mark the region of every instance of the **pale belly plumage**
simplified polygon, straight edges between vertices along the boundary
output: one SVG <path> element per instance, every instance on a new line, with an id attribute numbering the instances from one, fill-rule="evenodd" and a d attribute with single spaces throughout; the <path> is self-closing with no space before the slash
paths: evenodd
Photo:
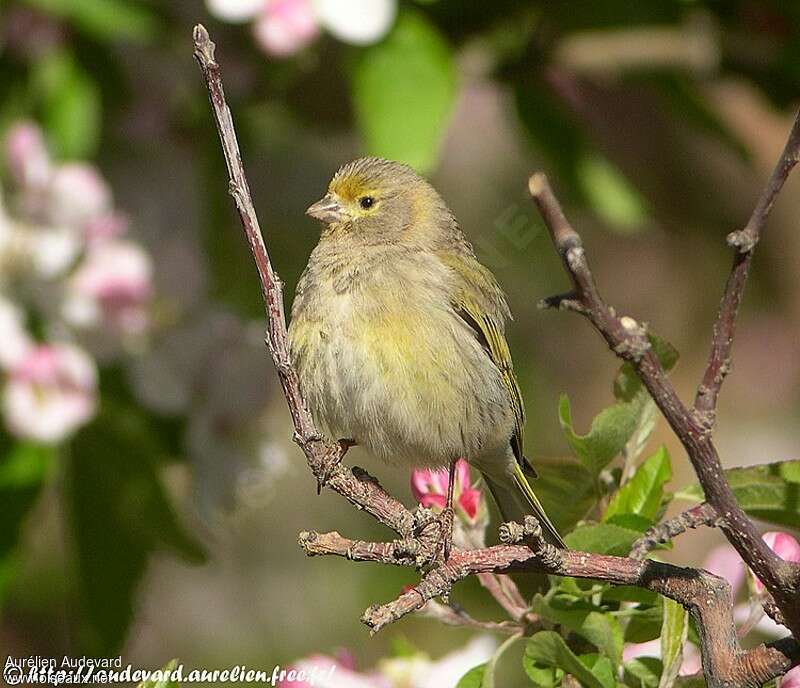
<path id="1" fill-rule="evenodd" d="M 369 288 L 340 294 L 325 286 L 303 294 L 303 302 L 295 308 L 290 329 L 290 344 L 302 387 L 316 420 L 336 438 L 351 438 L 381 460 L 408 465 L 442 465 L 459 456 L 477 462 L 483 457 L 506 457 L 515 422 L 503 378 L 467 324 L 450 307 L 442 295 L 416 288 L 411 302 L 399 284 L 396 289 L 382 289 L 380 298 Z"/>

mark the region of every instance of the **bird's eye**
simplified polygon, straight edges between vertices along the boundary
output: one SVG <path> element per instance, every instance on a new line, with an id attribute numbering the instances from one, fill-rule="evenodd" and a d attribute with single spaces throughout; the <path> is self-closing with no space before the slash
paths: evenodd
<path id="1" fill-rule="evenodd" d="M 375 203 L 375 199 L 371 196 L 364 196 L 359 199 L 359 203 L 362 208 L 366 210 L 372 207 Z"/>

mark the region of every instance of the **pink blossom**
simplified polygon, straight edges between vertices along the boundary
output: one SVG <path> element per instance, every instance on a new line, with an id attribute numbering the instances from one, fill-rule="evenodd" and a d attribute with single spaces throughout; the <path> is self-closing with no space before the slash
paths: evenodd
<path id="1" fill-rule="evenodd" d="M 97 169 L 89 164 L 79 163 L 67 163 L 56 168 L 50 181 L 48 208 L 52 223 L 63 223 L 81 227 L 94 218 L 111 211 L 112 200 L 110 188 Z"/>
<path id="2" fill-rule="evenodd" d="M 267 53 L 279 57 L 285 57 L 295 54 L 304 48 L 317 36 L 319 31 L 313 6 L 311 0 L 269 0 L 254 26 L 254 33 L 257 41 Z"/>
<path id="3" fill-rule="evenodd" d="M 736 551 L 729 544 L 724 544 L 716 547 L 712 550 L 703 562 L 703 568 L 711 573 L 724 578 L 729 582 L 734 593 L 740 588 L 745 579 L 745 569 L 744 564 Z"/>
<path id="4" fill-rule="evenodd" d="M 777 555 L 787 562 L 800 563 L 800 542 L 790 534 L 778 531 L 771 531 L 762 535 L 763 539 Z M 758 578 L 754 577 L 754 586 L 757 593 L 761 593 L 764 589 L 763 583 Z"/>
<path id="5" fill-rule="evenodd" d="M 779 688 L 800 688 L 800 666 L 793 668 L 780 679 L 778 684 Z"/>
<path id="6" fill-rule="evenodd" d="M 152 264 L 149 256 L 142 248 L 132 242 L 119 240 L 109 240 L 90 247 L 82 262 L 71 276 L 67 288 L 67 294 L 63 308 L 64 318 L 74 326 L 90 329 L 104 326 L 123 334 L 140 334 L 148 327 L 148 305 L 153 291 L 152 278 Z"/>
<path id="7" fill-rule="evenodd" d="M 6 155 L 9 171 L 20 186 L 42 187 L 46 184 L 51 172 L 50 159 L 42 133 L 38 126 L 30 122 L 23 121 L 12 126 L 9 130 L 6 137 Z"/>
<path id="8" fill-rule="evenodd" d="M 2 396 L 2 406 L 8 428 L 14 435 L 52 444 L 61 441 L 93 417 L 95 411 L 97 378 L 95 365 L 91 358 L 75 346 L 64 344 L 34 345 L 10 370 Z"/>
<path id="9" fill-rule="evenodd" d="M 85 226 L 85 233 L 87 241 L 92 242 L 96 242 L 119 237 L 127 232 L 128 226 L 128 219 L 126 215 L 117 211 L 112 211 L 92 218 L 88 220 Z"/>
<path id="10" fill-rule="evenodd" d="M 412 492 L 416 500 L 424 507 L 440 511 L 446 507 L 449 477 L 449 471 L 445 469 L 434 470 L 430 469 L 416 469 L 412 472 L 411 483 Z M 466 519 L 467 523 L 475 523 L 480 515 L 483 502 L 483 496 L 481 490 L 471 486 L 469 465 L 461 458 L 456 465 L 454 492 L 454 505 L 457 513 Z"/>

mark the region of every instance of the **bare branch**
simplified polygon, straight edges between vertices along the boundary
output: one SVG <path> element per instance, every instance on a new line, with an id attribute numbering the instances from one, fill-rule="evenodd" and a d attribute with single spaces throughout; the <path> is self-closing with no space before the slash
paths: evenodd
<path id="1" fill-rule="evenodd" d="M 694 408 L 702 423 L 710 429 L 714 426 L 717 401 L 721 386 L 731 366 L 731 353 L 737 317 L 755 248 L 760 238 L 772 207 L 787 178 L 800 159 L 800 113 L 798 113 L 786 144 L 747 224 L 743 229 L 731 233 L 728 237 L 728 243 L 735 250 L 731 272 L 728 278 L 713 328 L 712 344 L 707 365 L 695 397 Z"/>
<path id="2" fill-rule="evenodd" d="M 720 527 L 739 554 L 770 592 L 795 636 L 800 638 L 800 576 L 798 567 L 788 564 L 778 557 L 761 538 L 757 529 L 738 504 L 724 474 L 721 462 L 708 430 L 682 402 L 649 344 L 644 327 L 628 316 L 620 317 L 600 296 L 579 235 L 567 221 L 545 175 L 540 173 L 532 176 L 529 182 L 529 190 L 548 228 L 555 247 L 574 286 L 577 297 L 585 308 L 585 314 L 618 357 L 630 362 L 686 451 L 705 493 L 706 500 L 721 517 Z"/>
<path id="3" fill-rule="evenodd" d="M 717 527 L 721 524 L 721 520 L 712 506 L 705 502 L 689 509 L 674 517 L 651 528 L 633 544 L 630 554 L 632 558 L 641 560 L 645 558 L 649 552 L 658 546 L 666 543 L 689 529 L 693 529 L 703 526 L 710 526 Z"/>
<path id="4" fill-rule="evenodd" d="M 376 632 L 407 614 L 421 609 L 432 600 L 448 593 L 456 582 L 468 576 L 486 573 L 525 571 L 603 581 L 614 584 L 638 586 L 674 599 L 687 608 L 694 618 L 700 634 L 705 673 L 711 686 L 759 686 L 764 682 L 784 673 L 800 659 L 800 645 L 791 639 L 770 645 L 762 645 L 745 652 L 740 648 L 732 616 L 733 600 L 729 584 L 723 579 L 701 570 L 680 567 L 651 560 L 638 561 L 634 559 L 563 550 L 552 547 L 530 525 L 530 516 L 524 524 L 504 531 L 512 536 L 522 536 L 526 544 L 507 544 L 475 550 L 454 550 L 446 563 L 426 573 L 419 584 L 390 603 L 370 607 L 361 618 Z M 348 540 L 337 533 L 327 533 L 306 541 L 303 546 L 317 554 L 333 554 L 355 560 L 403 565 L 403 559 L 397 557 L 397 543 L 366 543 Z"/>

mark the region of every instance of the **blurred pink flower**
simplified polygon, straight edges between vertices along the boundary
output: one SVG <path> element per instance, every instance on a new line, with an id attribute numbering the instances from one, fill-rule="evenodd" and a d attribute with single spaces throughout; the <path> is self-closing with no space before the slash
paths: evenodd
<path id="1" fill-rule="evenodd" d="M 763 539 L 776 554 L 784 560 L 789 562 L 800 563 L 800 542 L 790 534 L 778 531 L 771 531 L 762 535 Z M 761 593 L 764 589 L 763 583 L 754 575 L 753 579 L 755 589 L 757 593 Z"/>
<path id="2" fill-rule="evenodd" d="M 8 428 L 14 435 L 53 444 L 65 438 L 93 417 L 96 405 L 97 374 L 94 363 L 90 357 L 77 347 L 66 344 L 34 345 L 10 370 L 2 397 L 2 406 Z"/>
<path id="3" fill-rule="evenodd" d="M 126 215 L 117 211 L 113 211 L 94 217 L 87 221 L 85 228 L 85 234 L 88 242 L 96 242 L 119 237 L 127 232 L 128 226 L 128 219 Z"/>
<path id="4" fill-rule="evenodd" d="M 791 670 L 780 679 L 778 684 L 779 688 L 800 688 L 800 665 Z"/>
<path id="5" fill-rule="evenodd" d="M 149 322 L 147 309 L 153 290 L 153 270 L 150 257 L 141 247 L 131 241 L 109 240 L 89 247 L 83 260 L 69 279 L 63 310 L 64 318 L 74 326 L 88 329 L 107 327 L 118 333 L 136 335 L 146 330 Z"/>
<path id="6" fill-rule="evenodd" d="M 745 567 L 743 562 L 733 547 L 727 544 L 723 544 L 716 547 L 712 550 L 703 562 L 703 568 L 711 573 L 724 578 L 729 582 L 734 593 L 740 588 L 745 579 Z"/>
<path id="7" fill-rule="evenodd" d="M 7 369 L 16 365 L 25 355 L 32 345 L 30 338 L 24 327 L 24 317 L 22 311 L 14 304 L 0 295 L 0 367 Z"/>
<path id="8" fill-rule="evenodd" d="M 48 208 L 52 223 L 63 224 L 82 227 L 91 220 L 110 211 L 112 204 L 111 190 L 105 180 L 94 166 L 83 163 L 67 163 L 56 168 L 50 181 Z"/>
<path id="9" fill-rule="evenodd" d="M 12 126 L 7 133 L 6 140 L 6 157 L 10 173 L 19 186 L 41 187 L 46 184 L 51 173 L 50 159 L 42 133 L 38 126 L 30 122 L 22 121 Z"/>
<path id="10" fill-rule="evenodd" d="M 424 507 L 442 511 L 446 506 L 449 477 L 448 469 L 433 470 L 429 469 L 416 469 L 412 472 L 411 485 L 413 496 Z M 481 490 L 471 486 L 469 465 L 461 458 L 457 463 L 456 468 L 454 491 L 454 506 L 456 513 L 462 516 L 469 523 L 475 523 L 480 516 L 483 497 Z"/>
<path id="11" fill-rule="evenodd" d="M 316 0 L 315 5 L 320 24 L 335 37 L 344 42 L 356 45 L 365 45 L 375 43 L 382 39 L 389 31 L 397 14 L 397 0 Z"/>
<path id="12" fill-rule="evenodd" d="M 255 39 L 267 53 L 279 57 L 286 57 L 294 54 L 306 47 L 319 33 L 315 11 L 311 0 L 267 0 L 265 7 L 257 19 L 254 28 Z"/>

